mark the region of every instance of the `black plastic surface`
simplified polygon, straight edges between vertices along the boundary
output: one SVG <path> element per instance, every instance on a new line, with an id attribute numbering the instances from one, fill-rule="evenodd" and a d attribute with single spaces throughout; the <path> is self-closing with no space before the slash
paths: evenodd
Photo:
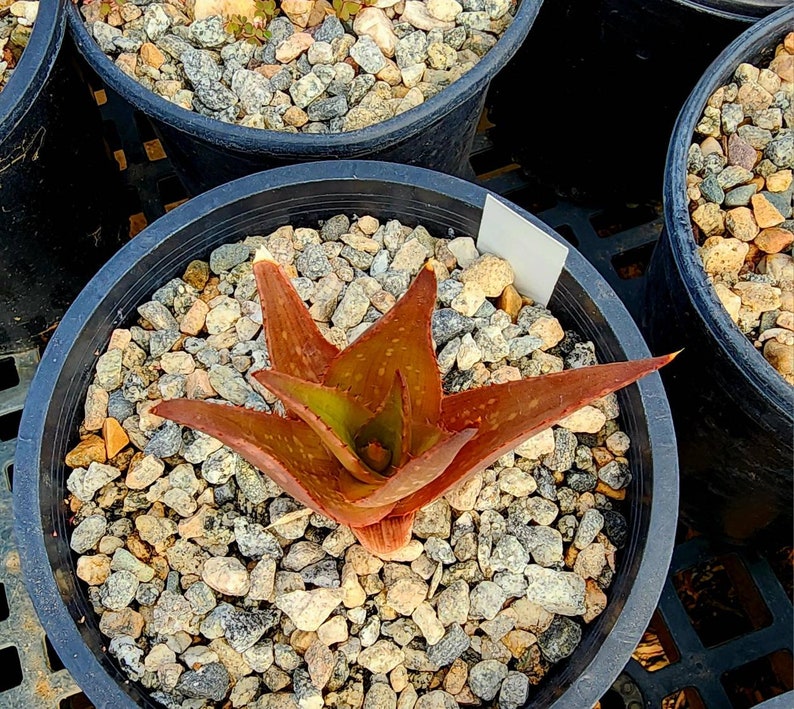
<path id="1" fill-rule="evenodd" d="M 75 441 L 84 396 L 97 354 L 105 345 L 113 328 L 133 317 L 135 307 L 159 285 L 181 272 L 191 258 L 206 257 L 214 246 L 253 233 L 265 233 L 291 220 L 307 224 L 341 211 L 373 214 L 379 218 L 398 217 L 410 224 L 419 221 L 434 233 L 476 234 L 486 190 L 458 179 L 412 167 L 361 161 L 301 165 L 251 176 L 211 191 L 165 215 L 124 247 L 97 275 L 73 304 L 48 346 L 28 396 L 17 449 L 15 498 L 16 528 L 29 590 L 52 644 L 85 693 L 103 706 L 151 706 L 141 688 L 126 683 L 111 658 L 101 651 L 103 642 L 82 587 L 75 582 L 74 559 L 68 547 L 69 527 L 63 502 L 65 469 L 63 458 Z M 627 511 L 631 542 L 623 552 L 606 611 L 586 629 L 582 644 L 570 659 L 554 669 L 529 700 L 534 705 L 576 709 L 593 704 L 621 671 L 646 626 L 662 588 L 674 540 L 677 500 L 677 470 L 674 435 L 660 378 L 655 374 L 619 392 L 623 424 L 632 441 L 633 480 Z M 603 361 L 647 356 L 647 349 L 633 321 L 609 286 L 578 252 L 572 251 L 551 305 L 563 322 L 594 342 Z M 549 229 L 527 213 L 523 215 L 549 234 Z"/>
<path id="2" fill-rule="evenodd" d="M 780 7 L 786 0 L 739 1 L 725 0 L 556 0 L 544 3 L 524 45 L 492 83 L 488 101 L 495 126 L 493 140 L 540 183 L 576 200 L 613 200 L 638 201 L 657 198 L 661 192 L 666 147 L 678 110 L 706 67 L 726 45 L 760 15 Z M 526 90 L 530 104 L 516 102 L 517 94 Z"/>
<path id="3" fill-rule="evenodd" d="M 28 45 L 6 87 L 0 93 L 0 301 L 0 353 L 17 351 L 40 344 L 40 335 L 54 325 L 86 282 L 121 244 L 124 221 L 117 168 L 101 138 L 101 119 L 97 107 L 80 76 L 70 43 L 64 41 L 66 22 L 64 8 L 68 0 L 43 1 Z"/>
<path id="4" fill-rule="evenodd" d="M 683 107 L 670 143 L 665 180 L 665 229 L 655 250 L 646 279 L 645 328 L 653 350 L 686 348 L 683 354 L 665 371 L 663 376 L 674 413 L 682 468 L 682 515 L 697 528 L 743 540 L 764 531 L 773 540 L 780 531 L 788 538 L 791 530 L 794 403 L 791 386 L 785 382 L 733 323 L 706 278 L 691 227 L 685 186 L 687 149 L 691 143 L 695 125 L 710 94 L 729 79 L 738 63 L 768 58 L 781 37 L 794 26 L 794 4 L 759 22 L 731 44 L 707 71 Z"/>
<path id="5" fill-rule="evenodd" d="M 182 181 L 192 195 L 256 171 L 288 164 L 325 159 L 377 159 L 421 166 L 465 177 L 473 176 L 467 160 L 489 82 L 520 46 L 534 21 L 542 0 L 523 0 L 511 25 L 497 43 L 472 70 L 418 107 L 386 121 L 354 132 L 331 134 L 295 134 L 230 125 L 182 108 L 153 93 L 122 72 L 100 49 L 88 32 L 76 4 L 68 9 L 70 31 L 81 53 L 105 83 L 136 108 L 151 118 Z"/>

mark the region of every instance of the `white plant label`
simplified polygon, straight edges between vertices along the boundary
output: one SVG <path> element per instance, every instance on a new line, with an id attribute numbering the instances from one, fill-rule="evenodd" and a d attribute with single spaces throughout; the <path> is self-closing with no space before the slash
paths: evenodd
<path id="1" fill-rule="evenodd" d="M 563 268 L 569 249 L 497 199 L 488 194 L 484 206 L 477 241 L 478 250 L 482 253 L 491 253 L 510 262 L 515 274 L 515 286 L 517 290 L 543 306 L 547 306 Z"/>

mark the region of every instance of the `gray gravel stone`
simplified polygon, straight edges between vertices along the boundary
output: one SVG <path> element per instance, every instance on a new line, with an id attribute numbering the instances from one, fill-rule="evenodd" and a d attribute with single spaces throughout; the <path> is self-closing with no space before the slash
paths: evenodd
<path id="1" fill-rule="evenodd" d="M 279 559 L 283 556 L 283 551 L 275 536 L 261 525 L 250 521 L 244 517 L 238 517 L 234 523 L 235 538 L 240 553 L 247 558 L 258 559 L 263 557 Z"/>
<path id="2" fill-rule="evenodd" d="M 598 475 L 599 479 L 614 489 L 620 489 L 626 486 L 631 480 L 631 474 L 628 468 L 625 464 L 613 460 L 605 465 L 599 470 Z"/>
<path id="3" fill-rule="evenodd" d="M 224 271 L 229 271 L 236 266 L 244 262 L 248 259 L 250 254 L 249 247 L 241 243 L 231 243 L 222 245 L 211 252 L 209 260 L 209 265 L 212 273 L 219 274 Z"/>
<path id="4" fill-rule="evenodd" d="M 107 521 L 105 517 L 101 515 L 91 515 L 83 520 L 72 532 L 70 543 L 71 548 L 78 554 L 83 554 L 96 546 L 104 535 L 107 528 Z"/>
<path id="5" fill-rule="evenodd" d="M 575 573 L 564 571 L 556 571 L 533 564 L 526 567 L 524 571 L 528 581 L 526 596 L 529 600 L 540 605 L 550 612 L 570 616 L 583 614 L 585 610 L 585 581 Z"/>
<path id="6" fill-rule="evenodd" d="M 557 662 L 571 655 L 581 641 L 582 631 L 581 626 L 569 618 L 556 616 L 548 629 L 538 635 L 538 644 L 544 657 L 550 662 Z"/>
<path id="7" fill-rule="evenodd" d="M 376 74 L 386 66 L 386 59 L 378 46 L 372 38 L 368 36 L 364 36 L 359 38 L 350 50 L 350 56 L 356 61 L 363 71 L 372 74 Z"/>
<path id="8" fill-rule="evenodd" d="M 223 701 L 229 690 L 231 683 L 231 679 L 225 667 L 220 662 L 213 662 L 194 670 L 187 670 L 182 674 L 176 687 L 177 691 L 188 697 L 199 699 L 207 699 L 218 702 Z"/>
<path id="9" fill-rule="evenodd" d="M 490 620 L 494 618 L 501 609 L 506 599 L 505 593 L 500 586 L 491 581 L 483 581 L 471 590 L 470 597 L 470 604 L 469 617 L 474 618 L 483 618 Z"/>
<path id="10" fill-rule="evenodd" d="M 491 701 L 496 696 L 500 689 L 502 682 L 507 677 L 508 669 L 506 665 L 494 659 L 487 659 L 479 662 L 472 666 L 469 671 L 468 684 L 473 693 L 478 697 L 486 701 Z"/>
<path id="11" fill-rule="evenodd" d="M 583 549 L 592 542 L 603 527 L 604 523 L 604 517 L 598 510 L 592 508 L 585 511 L 581 518 L 573 541 L 574 545 L 577 549 Z"/>
<path id="12" fill-rule="evenodd" d="M 111 574 L 106 581 L 100 588 L 100 599 L 104 607 L 110 610 L 117 611 L 127 607 L 135 598 L 136 592 L 140 583 L 138 578 L 130 571 L 118 571 Z"/>
<path id="13" fill-rule="evenodd" d="M 218 81 L 221 78 L 222 70 L 212 53 L 206 50 L 196 49 L 191 48 L 184 51 L 180 57 L 186 77 L 194 87 L 202 86 L 214 81 Z"/>
<path id="14" fill-rule="evenodd" d="M 236 651 L 241 653 L 253 647 L 262 636 L 277 625 L 281 617 L 280 611 L 272 608 L 250 612 L 233 608 L 221 617 L 221 624 L 225 637 L 231 647 Z"/>
<path id="15" fill-rule="evenodd" d="M 151 455 L 162 459 L 175 455 L 179 452 L 182 442 L 181 429 L 179 425 L 171 421 L 166 421 L 156 431 L 148 443 L 144 451 L 146 455 Z"/>
<path id="16" fill-rule="evenodd" d="M 450 664 L 464 653 L 470 647 L 470 639 L 459 624 L 454 623 L 447 630 L 443 638 L 437 643 L 428 647 L 427 652 L 428 659 L 434 664 L 440 667 L 443 667 Z"/>
<path id="17" fill-rule="evenodd" d="M 529 684 L 529 678 L 522 672 L 510 671 L 502 683 L 499 693 L 498 702 L 499 709 L 517 709 L 524 706 L 528 698 Z"/>
<path id="18" fill-rule="evenodd" d="M 175 318 L 168 308 L 161 303 L 156 301 L 150 301 L 139 306 L 137 310 L 140 315 L 152 324 L 155 329 L 160 330 L 172 330 L 178 332 L 179 328 L 178 324 Z"/>
<path id="19" fill-rule="evenodd" d="M 217 48 L 223 46 L 230 39 L 224 29 L 224 19 L 218 15 L 213 15 L 199 20 L 195 20 L 190 24 L 189 31 L 189 37 L 199 46 L 205 48 Z"/>
<path id="20" fill-rule="evenodd" d="M 432 333 L 433 339 L 437 347 L 441 347 L 454 338 L 459 337 L 474 330 L 475 324 L 473 319 L 462 315 L 456 311 L 450 308 L 434 310 L 431 321 Z"/>

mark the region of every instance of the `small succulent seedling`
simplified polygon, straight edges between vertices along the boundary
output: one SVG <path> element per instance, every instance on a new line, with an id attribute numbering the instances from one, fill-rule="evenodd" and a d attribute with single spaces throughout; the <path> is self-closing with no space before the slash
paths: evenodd
<path id="1" fill-rule="evenodd" d="M 99 4 L 99 15 L 104 20 L 115 10 L 119 9 L 120 6 L 124 4 L 127 0 L 98 0 Z M 87 5 L 91 4 L 97 0 L 83 0 L 82 4 Z"/>
<path id="2" fill-rule="evenodd" d="M 253 268 L 259 292 L 271 369 L 256 371 L 251 376 L 281 399 L 288 412 L 287 417 L 218 403 L 183 399 L 163 401 L 153 413 L 213 435 L 253 464 L 304 505 L 350 527 L 363 546 L 376 553 L 388 554 L 409 542 L 415 513 L 476 471 L 482 470 L 522 441 L 587 404 L 665 365 L 673 356 L 593 366 L 487 386 L 450 395 L 444 395 L 431 334 L 431 318 L 436 301 L 436 278 L 431 266 L 425 266 L 396 305 L 342 351 L 324 338 L 282 269 L 267 256 L 258 255 Z"/>
<path id="3" fill-rule="evenodd" d="M 332 4 L 335 13 L 341 21 L 346 22 L 350 20 L 362 9 L 375 4 L 375 0 L 333 0 Z"/>
<path id="4" fill-rule="evenodd" d="M 225 30 L 239 40 L 245 40 L 253 44 L 262 44 L 272 35 L 265 26 L 280 12 L 275 0 L 256 0 L 254 15 L 252 19 L 238 14 L 232 15 L 225 24 Z"/>

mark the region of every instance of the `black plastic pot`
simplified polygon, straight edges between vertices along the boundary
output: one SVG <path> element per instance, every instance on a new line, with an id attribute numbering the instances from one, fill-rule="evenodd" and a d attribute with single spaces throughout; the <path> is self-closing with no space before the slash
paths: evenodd
<path id="1" fill-rule="evenodd" d="M 706 278 L 691 226 L 686 191 L 686 155 L 709 94 L 729 81 L 738 63 L 768 61 L 783 35 L 794 27 L 794 3 L 753 26 L 728 47 L 707 70 L 682 109 L 670 142 L 665 175 L 665 227 L 646 274 L 647 290 L 644 326 L 653 348 L 686 349 L 662 375 L 674 414 L 682 473 L 682 517 L 700 529 L 742 540 L 762 534 L 773 540 L 779 531 L 791 539 L 794 402 L 792 390 L 731 320 Z"/>
<path id="2" fill-rule="evenodd" d="M 80 51 L 105 84 L 150 118 L 174 167 L 189 193 L 194 195 L 234 179 L 265 169 L 301 162 L 329 159 L 377 159 L 425 167 L 464 177 L 473 176 L 468 159 L 489 82 L 523 43 L 543 0 L 523 0 L 511 25 L 497 43 L 470 72 L 418 107 L 384 122 L 356 131 L 333 134 L 295 134 L 230 125 L 182 108 L 153 93 L 122 72 L 101 50 L 89 33 L 76 5 L 69 9 L 70 30 Z"/>
<path id="3" fill-rule="evenodd" d="M 658 200 L 661 194 L 666 143 L 679 109 L 705 68 L 730 41 L 759 18 L 786 4 L 786 0 L 556 0 L 544 3 L 525 44 L 494 81 L 487 102 L 495 129 L 491 131 L 494 141 L 542 185 L 564 195 L 585 202 Z M 530 110 L 517 108 L 516 91 L 524 85 L 532 101 Z"/>
<path id="4" fill-rule="evenodd" d="M 78 72 L 70 43 L 64 43 L 67 0 L 42 2 L 29 42 L 11 79 L 0 94 L 0 304 L 0 353 L 18 351 L 38 344 L 40 334 L 56 323 L 80 289 L 120 245 L 124 218 L 119 170 L 102 139 L 102 125 L 98 107 Z"/>
<path id="5" fill-rule="evenodd" d="M 135 307 L 160 285 L 183 271 L 190 259 L 207 256 L 215 246 L 255 233 L 267 233 L 286 222 L 310 224 L 340 212 L 377 215 L 380 219 L 399 218 L 408 224 L 420 222 L 435 234 L 476 235 L 487 191 L 465 181 L 418 168 L 370 161 L 345 161 L 299 165 L 249 176 L 206 193 L 165 215 L 124 247 L 97 275 L 73 304 L 46 350 L 27 398 L 16 455 L 15 492 L 16 532 L 27 584 L 50 641 L 79 685 L 93 701 L 112 707 L 154 706 L 138 685 L 129 684 L 103 649 L 103 641 L 83 587 L 75 577 L 75 560 L 68 543 L 71 530 L 64 501 L 65 454 L 75 443 L 84 398 L 96 358 L 106 345 L 112 329 L 134 317 Z M 580 648 L 533 692 L 532 706 L 591 707 L 623 668 L 652 615 L 663 585 L 672 550 L 677 514 L 677 467 L 673 429 L 660 379 L 655 374 L 619 392 L 623 424 L 633 443 L 629 454 L 634 474 L 627 505 L 630 540 L 621 555 L 607 610 L 587 628 Z M 618 297 L 580 254 L 572 250 L 551 304 L 563 321 L 594 342 L 604 361 L 649 356 L 643 339 Z M 519 211 L 546 232 L 560 239 L 536 218 Z"/>

